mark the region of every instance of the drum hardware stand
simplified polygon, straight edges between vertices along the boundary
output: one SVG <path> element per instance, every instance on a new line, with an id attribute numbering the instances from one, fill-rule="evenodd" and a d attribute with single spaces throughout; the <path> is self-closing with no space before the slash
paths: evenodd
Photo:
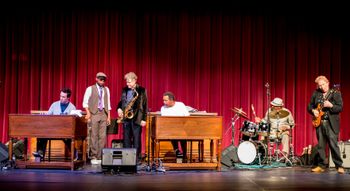
<path id="1" fill-rule="evenodd" d="M 237 114 L 236 113 L 232 119 L 231 125 L 232 131 L 232 139 L 231 137 L 232 146 L 234 146 L 234 141 L 235 127 L 234 129 L 235 125 L 235 122 L 241 117 Z"/>
<path id="2" fill-rule="evenodd" d="M 231 122 L 232 135 L 231 142 L 232 146 L 234 146 L 234 134 L 235 128 L 234 130 L 235 122 L 241 117 L 236 113 L 232 119 Z M 228 128 L 225 133 L 225 136 L 228 132 L 229 128 Z"/>
<path id="3" fill-rule="evenodd" d="M 279 146 L 280 146 L 279 142 L 280 144 L 279 138 L 275 139 L 277 140 L 276 145 L 275 154 L 277 163 L 278 161 L 279 163 L 282 158 L 279 158 L 279 154 L 283 154 L 281 155 L 285 158 L 286 164 L 287 162 L 292 166 L 293 164 L 292 163 L 288 158 L 288 156 L 281 151 L 280 152 Z"/>
<path id="4" fill-rule="evenodd" d="M 290 152 L 289 157 L 289 161 L 290 159 L 292 166 L 293 164 L 297 164 L 300 163 L 298 164 L 303 165 L 302 162 L 299 157 L 295 156 L 294 153 L 294 146 L 292 142 L 292 131 L 290 128 L 289 133 L 290 131 L 289 138 L 290 147 L 289 152 Z"/>
<path id="5" fill-rule="evenodd" d="M 269 164 L 271 164 L 272 158 L 272 148 L 270 146 L 270 130 L 271 126 L 270 117 L 270 106 L 269 108 L 270 100 L 270 95 L 271 95 L 270 91 L 270 87 L 269 83 L 266 83 L 265 86 L 267 88 L 266 92 L 267 96 L 267 111 L 268 109 L 267 118 L 267 122 L 266 122 L 268 126 L 267 131 L 267 135 L 266 140 L 267 138 L 267 145 L 269 146 L 268 153 L 268 157 L 269 155 L 267 162 Z"/>
<path id="6" fill-rule="evenodd" d="M 279 119 L 279 115 L 277 115 L 277 125 L 276 140 L 276 147 L 275 151 L 276 161 L 279 162 L 280 162 L 281 159 L 279 158 L 279 154 L 283 154 L 282 155 L 285 159 L 286 162 L 290 163 L 291 167 L 292 165 L 292 163 L 288 158 L 285 153 L 282 152 L 284 151 L 280 151 L 280 144 L 279 144 L 281 141 L 279 135 L 280 132 L 279 127 L 279 123 L 280 123 Z"/>
<path id="7" fill-rule="evenodd" d="M 261 153 L 259 151 L 258 156 L 259 162 L 259 166 L 262 166 L 261 161 Z"/>
<path id="8" fill-rule="evenodd" d="M 269 146 L 268 151 L 269 155 L 268 159 L 268 163 L 271 164 L 271 162 L 273 159 L 273 157 L 271 153 L 272 153 L 272 151 L 274 143 L 271 143 L 269 140 L 268 143 L 268 148 Z"/>

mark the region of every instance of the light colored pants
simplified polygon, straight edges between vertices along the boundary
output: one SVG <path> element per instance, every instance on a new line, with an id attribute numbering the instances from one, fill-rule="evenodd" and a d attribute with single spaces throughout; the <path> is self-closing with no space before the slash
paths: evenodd
<path id="1" fill-rule="evenodd" d="M 91 115 L 91 140 L 87 142 L 89 142 L 89 148 L 91 155 L 91 159 L 96 159 L 101 160 L 102 156 L 102 149 L 105 147 L 106 143 L 106 133 L 107 121 L 107 117 L 106 112 L 102 111 L 95 114 L 96 115 Z"/>
<path id="2" fill-rule="evenodd" d="M 286 131 L 282 133 L 276 133 L 276 131 L 271 131 L 270 136 L 270 140 L 274 140 L 274 142 L 277 138 L 280 139 L 282 146 L 282 151 L 286 153 L 287 154 L 289 154 L 289 133 L 290 132 Z"/>

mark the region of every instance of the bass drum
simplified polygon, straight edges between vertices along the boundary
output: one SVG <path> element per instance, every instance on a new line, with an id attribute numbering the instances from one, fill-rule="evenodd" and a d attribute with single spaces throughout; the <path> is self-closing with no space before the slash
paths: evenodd
<path id="1" fill-rule="evenodd" d="M 238 158 L 241 163 L 248 164 L 259 164 L 259 157 L 260 159 L 260 164 L 264 163 L 267 158 L 267 147 L 264 143 L 260 142 L 249 141 L 245 141 L 241 143 L 240 143 L 237 149 L 237 152 Z"/>

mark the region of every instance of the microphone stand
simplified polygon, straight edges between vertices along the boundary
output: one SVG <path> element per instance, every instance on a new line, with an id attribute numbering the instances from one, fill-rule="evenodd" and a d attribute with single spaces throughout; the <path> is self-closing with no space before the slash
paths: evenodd
<path id="1" fill-rule="evenodd" d="M 267 96 L 267 123 L 268 127 L 267 132 L 267 145 L 269 149 L 268 148 L 269 163 L 271 163 L 271 158 L 270 141 L 270 130 L 271 126 L 270 121 L 270 106 L 269 108 L 270 100 L 270 87 L 269 83 L 266 83 L 265 86 L 267 88 L 266 92 Z"/>
<path id="2" fill-rule="evenodd" d="M 232 140 L 232 146 L 234 146 L 234 134 L 235 128 L 234 130 L 235 124 L 235 122 L 241 117 L 237 114 L 235 114 L 235 115 L 232 119 L 232 137 L 231 142 Z"/>
<path id="3" fill-rule="evenodd" d="M 146 171 L 149 172 L 151 171 L 150 160 L 150 153 L 151 137 L 150 139 L 151 135 L 151 121 L 150 110 L 149 108 L 147 115 L 148 120 L 147 124 L 148 128 L 148 143 L 147 158 L 147 164 Z"/>

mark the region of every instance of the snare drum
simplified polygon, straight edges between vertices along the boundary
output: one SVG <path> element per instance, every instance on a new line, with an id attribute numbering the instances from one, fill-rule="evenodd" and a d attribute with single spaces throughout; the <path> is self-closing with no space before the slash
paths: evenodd
<path id="1" fill-rule="evenodd" d="M 245 141 L 241 143 L 240 143 L 237 149 L 237 153 L 239 161 L 245 164 L 259 164 L 264 163 L 267 158 L 267 147 L 264 143 L 260 142 L 252 141 Z"/>
<path id="2" fill-rule="evenodd" d="M 281 136 L 280 132 L 279 132 L 275 130 L 274 130 L 272 131 L 271 131 L 269 136 L 269 140 L 273 142 L 278 141 L 281 137 Z"/>
<path id="3" fill-rule="evenodd" d="M 244 135 L 252 137 L 256 135 L 256 132 L 257 126 L 254 122 L 248 121 L 247 120 L 243 122 L 243 125 L 240 130 Z"/>

